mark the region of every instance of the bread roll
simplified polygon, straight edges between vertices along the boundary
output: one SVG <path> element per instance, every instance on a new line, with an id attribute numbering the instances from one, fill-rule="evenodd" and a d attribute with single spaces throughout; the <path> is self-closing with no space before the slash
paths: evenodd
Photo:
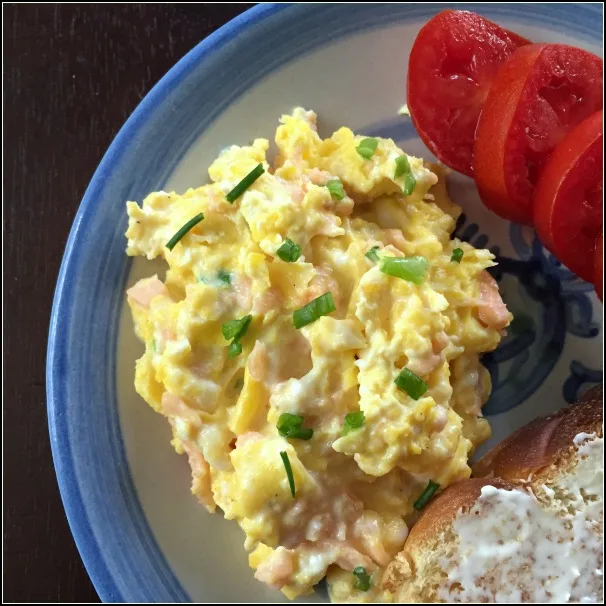
<path id="1" fill-rule="evenodd" d="M 538 419 L 515 433 L 483 457 L 473 469 L 477 477 L 451 485 L 426 506 L 412 530 L 403 549 L 388 567 L 382 581 L 383 585 L 400 603 L 441 602 L 478 602 L 489 603 L 512 602 L 602 602 L 603 598 L 603 454 L 602 400 L 600 392 L 591 391 L 583 401 L 549 417 Z"/>
<path id="2" fill-rule="evenodd" d="M 472 472 L 475 477 L 494 476 L 513 481 L 523 481 L 530 476 L 547 475 L 566 466 L 575 450 L 574 440 L 576 435 L 585 433 L 603 436 L 602 404 L 603 400 L 602 386 L 598 386 L 587 391 L 579 402 L 552 415 L 536 419 L 518 430 L 492 449 L 473 466 Z"/>

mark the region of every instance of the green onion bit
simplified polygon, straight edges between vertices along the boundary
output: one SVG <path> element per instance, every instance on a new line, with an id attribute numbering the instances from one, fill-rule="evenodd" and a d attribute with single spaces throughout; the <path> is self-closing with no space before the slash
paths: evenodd
<path id="1" fill-rule="evenodd" d="M 231 283 L 231 274 L 228 272 L 224 270 L 219 270 L 217 274 L 217 279 L 225 284 L 230 285 Z"/>
<path id="2" fill-rule="evenodd" d="M 416 511 L 421 511 L 425 505 L 426 505 L 436 492 L 439 489 L 440 485 L 430 480 L 427 486 L 419 497 L 414 503 L 413 506 Z"/>
<path id="3" fill-rule="evenodd" d="M 382 257 L 380 261 L 380 271 L 388 275 L 406 280 L 418 284 L 422 284 L 429 265 L 427 259 L 421 256 L 413 256 L 411 257 Z"/>
<path id="4" fill-rule="evenodd" d="M 399 374 L 394 381 L 397 387 L 402 391 L 406 392 L 409 396 L 415 400 L 417 400 L 427 392 L 428 386 L 422 379 L 408 368 L 404 368 Z"/>
<path id="5" fill-rule="evenodd" d="M 184 236 L 188 232 L 196 225 L 204 219 L 203 213 L 199 213 L 199 214 L 192 218 L 176 232 L 166 245 L 167 248 L 172 251 L 174 247 Z"/>
<path id="6" fill-rule="evenodd" d="M 261 176 L 265 171 L 262 164 L 258 164 L 255 168 L 246 175 L 226 196 L 227 201 L 232 204 Z"/>
<path id="7" fill-rule="evenodd" d="M 304 420 L 302 416 L 289 413 L 282 413 L 278 419 L 277 428 L 280 435 L 285 438 L 308 440 L 313 436 L 313 429 L 302 427 Z"/>
<path id="8" fill-rule="evenodd" d="M 235 340 L 229 345 L 228 352 L 228 358 L 231 358 L 236 357 L 242 353 L 242 346 L 240 342 L 240 341 Z"/>
<path id="9" fill-rule="evenodd" d="M 464 255 L 463 249 L 459 248 L 455 248 L 452 253 L 451 260 L 453 262 L 460 263 Z"/>
<path id="10" fill-rule="evenodd" d="M 356 579 L 355 582 L 355 588 L 365 592 L 369 590 L 371 585 L 371 578 L 364 566 L 358 566 L 353 570 L 353 574 Z"/>
<path id="11" fill-rule="evenodd" d="M 376 151 L 378 144 L 378 139 L 374 138 L 364 138 L 359 144 L 356 149 L 359 155 L 366 159 L 371 159 Z"/>
<path id="12" fill-rule="evenodd" d="M 348 434 L 353 430 L 361 428 L 363 425 L 365 420 L 365 416 L 363 411 L 359 411 L 354 413 L 350 413 L 345 416 L 344 423 L 342 430 L 341 435 L 344 436 Z"/>
<path id="13" fill-rule="evenodd" d="M 372 248 L 365 253 L 365 257 L 372 261 L 377 262 L 379 261 L 379 257 L 376 251 L 379 250 L 379 246 L 373 246 Z"/>
<path id="14" fill-rule="evenodd" d="M 294 477 L 288 455 L 286 451 L 281 451 L 280 453 L 286 472 L 289 484 L 292 497 L 295 498 L 295 484 Z"/>
<path id="15" fill-rule="evenodd" d="M 403 193 L 408 196 L 412 194 L 416 186 L 416 180 L 412 172 L 408 158 L 406 154 L 399 156 L 396 160 L 396 166 L 394 176 L 395 179 L 404 176 L 404 182 Z"/>
<path id="16" fill-rule="evenodd" d="M 345 196 L 345 194 L 342 183 L 339 179 L 331 179 L 325 184 L 330 193 L 332 197 L 338 200 L 342 200 Z"/>
<path id="17" fill-rule="evenodd" d="M 335 311 L 336 309 L 331 292 L 328 292 L 320 296 L 301 308 L 294 311 L 293 316 L 293 325 L 298 329 L 311 323 L 323 316 L 327 315 Z"/>
<path id="18" fill-rule="evenodd" d="M 242 350 L 242 346 L 240 340 L 245 334 L 252 320 L 252 315 L 248 315 L 240 319 L 228 321 L 222 325 L 222 333 L 225 339 L 228 340 L 233 339 L 233 340 L 228 349 L 228 357 L 231 358 L 235 357 L 241 354 Z"/>
<path id="19" fill-rule="evenodd" d="M 301 255 L 301 247 L 289 239 L 287 238 L 283 243 L 277 250 L 277 254 L 279 258 L 286 262 L 296 262 Z"/>

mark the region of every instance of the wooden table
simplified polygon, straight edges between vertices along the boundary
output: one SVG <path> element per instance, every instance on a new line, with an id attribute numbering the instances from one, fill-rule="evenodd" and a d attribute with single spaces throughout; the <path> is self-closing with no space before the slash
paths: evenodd
<path id="1" fill-rule="evenodd" d="M 50 452 L 45 400 L 45 357 L 50 312 L 56 279 L 69 229 L 87 184 L 111 140 L 145 94 L 172 65 L 205 36 L 250 6 L 241 4 L 55 5 L 21 5 L 4 5 L 4 56 L 5 128 L 4 155 L 4 294 L 5 298 L 4 345 L 4 600 L 8 602 L 90 602 L 99 600 L 83 566 L 73 540 L 60 499 Z"/>

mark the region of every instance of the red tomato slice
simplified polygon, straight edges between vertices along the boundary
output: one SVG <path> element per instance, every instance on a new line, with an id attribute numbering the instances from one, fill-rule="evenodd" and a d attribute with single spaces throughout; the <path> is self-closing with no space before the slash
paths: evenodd
<path id="1" fill-rule="evenodd" d="M 474 152 L 474 174 L 480 194 L 486 206 L 502 217 L 517 222 L 531 224 L 532 218 L 531 200 L 534 188 L 544 164 L 556 144 L 580 122 L 603 107 L 603 60 L 582 49 L 559 44 L 534 44 L 519 48 L 502 66 L 494 80 L 478 123 Z"/>
<path id="2" fill-rule="evenodd" d="M 407 102 L 414 125 L 424 143 L 444 164 L 469 176 L 473 175 L 472 162 L 474 135 L 480 112 L 497 69 L 514 51 L 518 46 L 529 43 L 529 41 L 472 12 L 445 9 L 423 26 L 416 38 L 409 57 L 407 86 Z"/>
<path id="3" fill-rule="evenodd" d="M 594 285 L 598 298 L 603 302 L 603 279 L 604 275 L 603 270 L 603 234 L 601 233 L 598 237 L 596 245 L 595 256 L 595 272 Z"/>
<path id="4" fill-rule="evenodd" d="M 582 122 L 559 143 L 545 164 L 534 193 L 533 210 L 534 225 L 541 242 L 548 248 L 570 269 L 586 281 L 594 282 L 594 253 L 596 238 L 602 229 L 603 171 L 603 111 L 599 111 Z"/>

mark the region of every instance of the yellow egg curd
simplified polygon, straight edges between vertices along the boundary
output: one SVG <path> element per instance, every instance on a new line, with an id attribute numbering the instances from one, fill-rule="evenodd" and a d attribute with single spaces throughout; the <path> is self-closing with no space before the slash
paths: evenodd
<path id="1" fill-rule="evenodd" d="M 164 283 L 156 275 L 139 282 L 127 291 L 136 332 L 146 347 L 136 366 L 135 385 L 139 394 L 172 425 L 174 450 L 187 454 L 192 471 L 192 491 L 210 513 L 218 506 L 226 518 L 236 520 L 245 533 L 254 576 L 293 597 L 310 592 L 327 575 L 332 597 L 338 601 L 390 601 L 379 588 L 383 569 L 401 548 L 416 514 L 413 506 L 431 480 L 442 487 L 470 475 L 468 459 L 473 449 L 491 434 L 481 410 L 490 393 L 490 379 L 480 360 L 481 354 L 496 348 L 511 318 L 487 269 L 494 264 L 492 254 L 451 238 L 460 209 L 449 200 L 441 170 L 405 153 L 391 140 L 362 137 L 343 127 L 325 140 L 317 134 L 315 113 L 298 108 L 281 119 L 275 138 L 278 152 L 273 168 L 266 159 L 269 141 L 257 138 L 250 146 L 229 146 L 209 168 L 210 183 L 182 193 L 153 192 L 140 204 L 128 202 L 127 255 L 164 258 L 168 266 Z"/>

